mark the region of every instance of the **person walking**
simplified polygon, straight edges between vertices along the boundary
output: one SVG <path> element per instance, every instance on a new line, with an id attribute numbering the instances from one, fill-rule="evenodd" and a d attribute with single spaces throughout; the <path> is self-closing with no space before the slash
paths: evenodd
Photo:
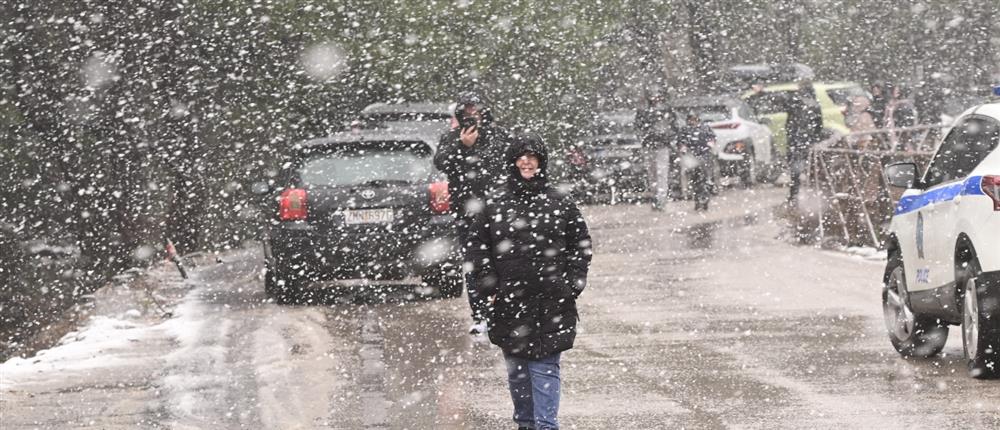
<path id="1" fill-rule="evenodd" d="M 818 143 L 822 139 L 823 131 L 823 125 L 822 112 L 815 95 L 815 91 L 810 81 L 802 81 L 793 97 L 790 98 L 788 105 L 788 117 L 786 125 L 786 130 L 788 146 L 787 157 L 790 181 L 788 203 L 796 205 L 801 181 L 800 177 L 807 167 L 809 152 L 814 144 Z"/>
<path id="2" fill-rule="evenodd" d="M 687 173 L 689 186 L 694 195 L 695 205 L 695 211 L 707 211 L 712 190 L 712 182 L 714 162 L 713 148 L 716 143 L 716 136 L 710 127 L 702 123 L 699 116 L 694 111 L 686 114 L 686 125 L 678 133 L 678 146 L 683 155 L 681 163 Z"/>
<path id="3" fill-rule="evenodd" d="M 793 93 L 787 95 L 767 94 L 762 93 L 762 89 L 754 88 L 754 95 L 758 95 L 773 106 L 788 113 L 785 127 L 787 139 L 787 146 L 786 157 L 789 175 L 789 191 L 788 204 L 796 204 L 800 185 L 800 176 L 807 167 L 809 152 L 814 144 L 818 143 L 823 138 L 823 117 L 821 108 L 817 100 L 814 87 L 809 80 L 799 82 L 797 90 Z M 869 106 L 869 117 L 878 124 L 875 118 L 874 110 Z M 873 91 L 876 87 L 881 92 L 882 86 L 873 87 Z M 884 104 L 881 108 L 884 115 Z"/>
<path id="4" fill-rule="evenodd" d="M 580 211 L 570 197 L 557 192 L 548 186 L 547 153 L 540 139 L 534 136 L 519 136 L 511 146 L 505 159 L 508 175 L 506 188 L 500 191 L 477 216 L 471 230 L 470 250 L 475 277 L 481 293 L 490 297 L 489 340 L 503 350 L 510 393 L 514 408 L 513 419 L 521 429 L 558 429 L 558 415 L 561 391 L 560 355 L 574 346 L 578 316 L 576 302 L 586 286 L 591 254 L 591 240 L 586 223 Z"/>
<path id="5" fill-rule="evenodd" d="M 506 173 L 504 166 L 504 157 L 510 142 L 510 135 L 507 130 L 494 124 L 491 109 L 483 98 L 472 92 L 464 92 L 458 97 L 454 115 L 456 125 L 441 137 L 434 159 L 434 165 L 447 176 L 451 210 L 455 213 L 459 235 L 466 261 L 469 262 L 468 241 L 469 224 L 485 205 L 487 196 L 505 183 Z M 472 325 L 469 332 L 474 335 L 482 335 L 486 331 L 485 316 L 486 308 L 485 297 L 480 293 L 470 272 L 466 273 L 466 288 L 472 315 Z"/>
<path id="6" fill-rule="evenodd" d="M 648 190 L 650 191 L 653 210 L 662 211 L 663 207 L 670 198 L 671 182 L 675 180 L 671 175 L 672 165 L 676 156 L 670 147 L 668 138 L 669 130 L 665 130 L 663 126 L 665 120 L 669 115 L 664 106 L 662 96 L 657 94 L 649 98 L 645 108 L 636 113 L 636 128 L 638 132 L 646 161 Z"/>
<path id="7" fill-rule="evenodd" d="M 905 87 L 901 85 L 894 85 L 890 87 L 890 98 L 886 110 L 886 128 L 892 129 L 912 127 L 916 124 L 917 116 L 913 100 L 909 98 L 909 90 Z M 910 151 L 915 150 L 914 133 L 906 131 L 902 132 L 896 130 L 891 137 L 894 141 L 893 148 L 897 150 Z"/>

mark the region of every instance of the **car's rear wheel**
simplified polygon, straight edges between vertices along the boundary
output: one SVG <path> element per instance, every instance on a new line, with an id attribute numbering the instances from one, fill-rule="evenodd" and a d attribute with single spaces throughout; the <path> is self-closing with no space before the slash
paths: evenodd
<path id="1" fill-rule="evenodd" d="M 936 319 L 916 314 L 911 309 L 908 293 L 903 262 L 901 256 L 897 252 L 890 255 L 884 279 L 883 294 L 883 302 L 884 320 L 889 337 L 892 344 L 899 354 L 905 357 L 930 357 L 940 352 L 946 342 L 949 328 Z"/>
<path id="2" fill-rule="evenodd" d="M 980 265 L 974 258 L 959 271 L 958 280 L 964 287 L 962 330 L 964 351 L 967 359 L 970 375 L 976 378 L 994 378 L 1000 376 L 1000 326 L 998 322 L 1000 315 L 996 313 L 995 306 L 983 306 L 991 300 L 995 301 L 997 296 L 996 288 L 978 280 L 977 276 L 981 273 Z"/>
<path id="3" fill-rule="evenodd" d="M 429 286 L 437 289 L 441 298 L 454 298 L 461 297 L 464 289 L 464 276 L 460 270 L 448 269 L 443 269 L 435 273 L 423 276 L 423 281 Z"/>
<path id="4" fill-rule="evenodd" d="M 302 293 L 300 282 L 295 277 L 269 267 L 265 273 L 265 294 L 280 304 L 292 304 L 297 302 L 300 298 Z"/>

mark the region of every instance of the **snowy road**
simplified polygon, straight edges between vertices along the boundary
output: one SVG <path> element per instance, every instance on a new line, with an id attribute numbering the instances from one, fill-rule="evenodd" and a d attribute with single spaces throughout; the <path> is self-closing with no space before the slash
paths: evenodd
<path id="1" fill-rule="evenodd" d="M 960 332 L 954 327 L 943 355 L 931 360 L 901 360 L 883 334 L 879 296 L 883 262 L 787 244 L 771 214 L 785 191 L 763 188 L 757 191 L 729 190 L 706 215 L 688 213 L 690 203 L 671 204 L 664 213 L 636 206 L 592 207 L 585 210 L 597 246 L 589 286 L 581 299 L 582 328 L 575 349 L 563 355 L 563 427 L 593 429 L 622 428 L 997 428 L 1000 424 L 1000 381 L 975 381 L 965 374 Z M 372 294 L 343 295 L 322 306 L 282 306 L 264 302 L 258 250 L 222 254 L 223 262 L 205 261 L 185 283 L 165 266 L 131 287 L 100 292 L 90 325 L 67 337 L 63 344 L 28 360 L 14 359 L 0 366 L 0 418 L 3 428 L 410 428 L 513 428 L 500 351 L 463 333 L 468 325 L 466 299 L 422 300 L 406 290 L 391 293 L 385 303 Z M 171 317 L 162 317 L 150 298 L 167 303 Z"/>

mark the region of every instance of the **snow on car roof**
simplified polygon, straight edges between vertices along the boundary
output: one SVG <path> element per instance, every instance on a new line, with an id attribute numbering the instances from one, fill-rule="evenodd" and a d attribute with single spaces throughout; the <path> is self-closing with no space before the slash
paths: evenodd
<path id="1" fill-rule="evenodd" d="M 419 141 L 425 143 L 432 151 L 436 149 L 438 141 L 440 136 L 429 132 L 421 132 L 421 128 L 414 128 L 403 132 L 393 129 L 369 129 L 339 132 L 326 137 L 312 139 L 301 143 L 302 148 L 307 148 L 335 144 L 345 144 L 361 142 L 415 142 Z"/>
<path id="2" fill-rule="evenodd" d="M 728 107 L 736 107 L 744 104 L 744 102 L 735 97 L 725 96 L 694 96 L 690 97 L 684 97 L 671 100 L 666 103 L 666 107 L 675 107 L 716 106 L 720 105 Z"/>
<path id="3" fill-rule="evenodd" d="M 977 114 L 991 117 L 1000 121 L 1000 102 L 995 102 L 993 103 L 988 103 L 975 107 L 971 109 L 965 113 L 963 115 L 973 112 Z"/>
<path id="4" fill-rule="evenodd" d="M 366 106 L 361 112 L 363 114 L 400 113 L 424 113 L 444 115 L 451 115 L 453 111 L 452 104 L 441 102 L 403 102 L 399 103 L 377 103 Z"/>

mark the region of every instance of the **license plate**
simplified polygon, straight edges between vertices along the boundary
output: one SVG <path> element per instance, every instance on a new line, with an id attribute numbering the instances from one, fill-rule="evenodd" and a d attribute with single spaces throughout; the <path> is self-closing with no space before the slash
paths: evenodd
<path id="1" fill-rule="evenodd" d="M 345 224 L 387 224 L 392 222 L 394 218 L 393 210 L 390 208 L 383 208 L 381 209 L 372 209 L 350 210 L 344 212 L 345 220 Z"/>

